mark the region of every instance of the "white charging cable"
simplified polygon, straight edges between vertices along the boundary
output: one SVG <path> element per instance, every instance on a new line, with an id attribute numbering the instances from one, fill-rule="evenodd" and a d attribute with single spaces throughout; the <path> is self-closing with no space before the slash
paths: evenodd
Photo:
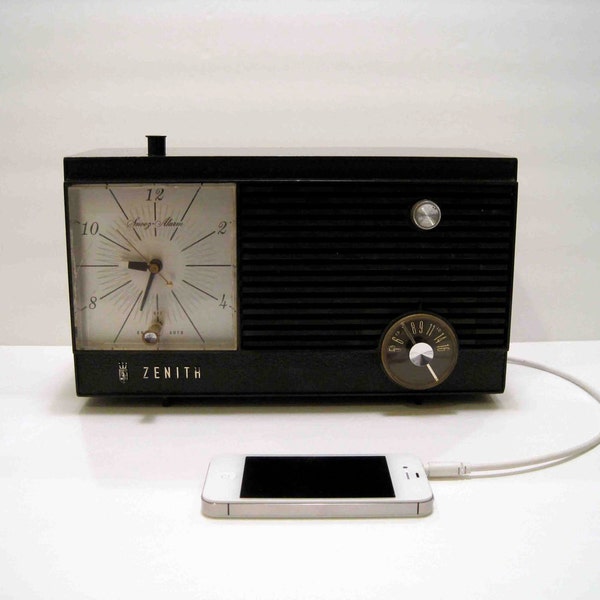
<path id="1" fill-rule="evenodd" d="M 592 449 L 600 444 L 600 433 L 585 442 L 557 452 L 521 460 L 495 463 L 432 462 L 427 463 L 425 467 L 429 478 L 452 478 L 456 479 L 465 478 L 501 476 L 527 472 L 553 466 L 572 459 Z M 579 379 L 563 372 L 532 361 L 510 357 L 507 361 L 512 364 L 523 366 L 546 372 L 565 380 L 578 387 L 600 403 L 600 394 Z"/>

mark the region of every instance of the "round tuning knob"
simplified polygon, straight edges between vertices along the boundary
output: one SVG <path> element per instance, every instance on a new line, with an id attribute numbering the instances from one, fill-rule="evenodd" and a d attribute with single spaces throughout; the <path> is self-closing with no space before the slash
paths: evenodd
<path id="1" fill-rule="evenodd" d="M 386 330 L 381 343 L 381 359 L 384 370 L 390 379 L 400 386 L 414 390 L 423 390 L 437 387 L 450 376 L 456 365 L 458 357 L 458 339 L 452 326 L 444 319 L 431 313 L 412 313 L 394 321 Z"/>
<path id="2" fill-rule="evenodd" d="M 441 209 L 436 203 L 429 199 L 425 199 L 418 202 L 412 207 L 411 214 L 411 218 L 413 222 L 419 229 L 426 230 L 431 230 L 437 227 L 441 221 Z"/>

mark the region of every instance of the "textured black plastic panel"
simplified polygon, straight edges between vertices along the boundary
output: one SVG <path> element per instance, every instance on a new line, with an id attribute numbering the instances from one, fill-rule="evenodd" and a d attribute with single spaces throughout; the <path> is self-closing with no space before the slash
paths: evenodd
<path id="1" fill-rule="evenodd" d="M 438 313 L 453 324 L 463 348 L 507 348 L 509 331 L 516 200 L 515 184 L 449 184 L 344 182 L 330 183 L 248 183 L 239 187 L 239 224 L 242 348 L 317 348 L 376 349 L 386 324 L 411 310 Z M 441 208 L 442 222 L 435 230 L 423 231 L 411 224 L 410 211 L 415 202 L 426 197 L 435 201 Z"/>

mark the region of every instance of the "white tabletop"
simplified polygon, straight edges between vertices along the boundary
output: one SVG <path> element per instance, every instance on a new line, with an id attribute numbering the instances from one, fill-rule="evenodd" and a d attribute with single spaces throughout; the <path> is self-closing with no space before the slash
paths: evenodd
<path id="1" fill-rule="evenodd" d="M 487 598 L 597 599 L 600 592 L 600 448 L 562 465 L 525 475 L 462 481 L 432 481 L 436 504 L 432 516 L 414 519 L 264 521 L 256 520 L 211 520 L 201 515 L 201 488 L 210 457 L 222 453 L 411 453 L 427 460 L 499 461 L 526 457 L 570 446 L 590 437 L 600 429 L 600 407 L 580 390 L 549 375 L 510 365 L 506 393 L 495 396 L 449 397 L 416 405 L 405 403 L 344 406 L 338 403 L 300 405 L 260 405 L 241 402 L 226 406 L 189 401 L 164 408 L 159 401 L 115 401 L 75 397 L 71 351 L 63 347 L 0 347 L 0 598 L 114 599 L 118 598 L 287 599 Z M 540 361 L 571 373 L 600 391 L 600 342 L 513 344 L 511 355 Z"/>

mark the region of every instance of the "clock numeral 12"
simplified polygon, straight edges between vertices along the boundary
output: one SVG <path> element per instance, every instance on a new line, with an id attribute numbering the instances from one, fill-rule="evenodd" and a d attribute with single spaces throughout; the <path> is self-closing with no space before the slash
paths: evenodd
<path id="1" fill-rule="evenodd" d="M 164 192 L 164 188 L 149 188 L 148 191 L 148 195 L 146 199 L 146 201 L 151 201 L 153 200 L 152 195 L 153 190 L 154 192 L 154 202 L 161 201 L 163 200 Z"/>

